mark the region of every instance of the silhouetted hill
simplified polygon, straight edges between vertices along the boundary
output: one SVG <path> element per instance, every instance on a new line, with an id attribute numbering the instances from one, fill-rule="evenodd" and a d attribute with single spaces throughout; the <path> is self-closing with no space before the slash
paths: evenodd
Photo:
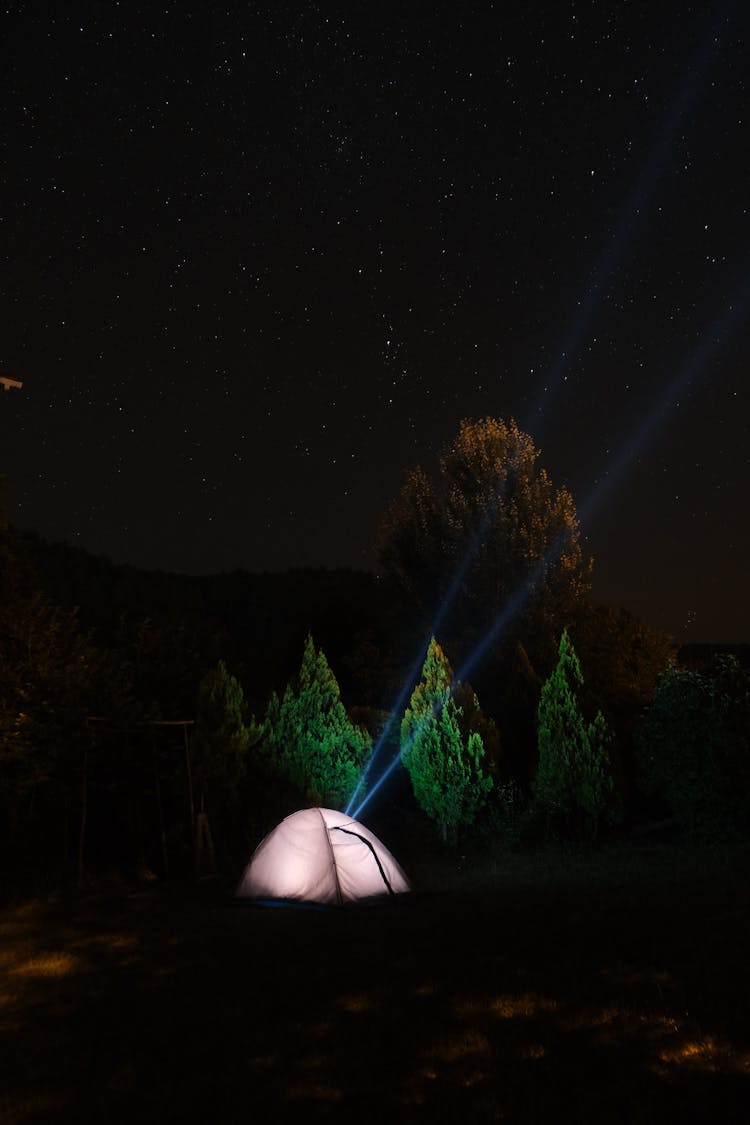
<path id="1" fill-rule="evenodd" d="M 325 653 L 339 681 L 347 703 L 372 703 L 358 667 L 357 648 L 367 644 L 370 656 L 390 643 L 389 604 L 382 581 L 372 573 L 351 570 L 293 569 L 283 573 L 236 571 L 209 576 L 196 576 L 158 571 L 148 571 L 121 565 L 68 544 L 48 543 L 32 532 L 22 536 L 46 593 L 58 604 L 77 608 L 80 621 L 105 647 L 117 647 L 122 636 L 137 627 L 154 630 L 181 626 L 213 661 L 217 652 L 241 679 L 252 707 L 264 707 L 271 689 L 281 690 L 299 666 L 304 639 L 309 630 Z"/>

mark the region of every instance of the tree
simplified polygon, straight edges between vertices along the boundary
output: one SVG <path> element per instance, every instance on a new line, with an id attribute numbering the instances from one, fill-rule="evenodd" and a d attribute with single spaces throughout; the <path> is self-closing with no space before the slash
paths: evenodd
<path id="1" fill-rule="evenodd" d="M 601 824 L 611 819 L 613 814 L 612 800 L 613 784 L 610 774 L 607 749 L 611 734 L 600 711 L 588 725 L 581 714 L 576 693 L 583 684 L 583 677 L 578 659 L 565 629 L 559 643 L 557 666 L 543 685 L 537 713 L 539 759 L 533 786 L 533 803 L 538 813 L 544 818 L 548 832 L 582 840 L 595 838 Z"/>
<path id="2" fill-rule="evenodd" d="M 731 837 L 749 829 L 750 803 L 750 676 L 733 657 L 720 657 L 704 672 L 672 666 L 658 680 L 653 701 L 645 713 L 637 737 L 641 784 L 647 793 L 663 799 L 688 837 L 701 841 Z"/>
<path id="3" fill-rule="evenodd" d="M 623 808 L 633 807 L 638 799 L 636 776 L 635 734 L 645 709 L 652 702 L 658 678 L 673 660 L 673 646 L 669 637 L 654 630 L 625 609 L 600 606 L 585 606 L 570 625 L 580 662 L 587 670 L 586 681 L 580 696 L 582 707 L 589 714 L 601 709 L 614 734 L 608 750 L 614 785 Z"/>
<path id="4" fill-rule="evenodd" d="M 33 878 L 33 866 L 64 870 L 69 859 L 73 834 L 70 824 L 77 812 L 79 871 L 82 867 L 88 798 L 88 771 L 93 742 L 89 717 L 103 708 L 111 709 L 123 701 L 123 686 L 109 656 L 94 646 L 89 636 L 81 630 L 75 613 L 56 606 L 43 595 L 20 540 L 0 521 L 0 846 L 27 868 L 24 878 Z"/>
<path id="5" fill-rule="evenodd" d="M 45 598 L 20 541 L 0 518 L 0 758 L 3 780 L 23 793 L 52 778 L 56 762 L 75 739 L 80 739 L 86 733 L 86 718 L 101 686 L 98 674 L 104 659 L 80 628 L 75 613 L 63 610 Z"/>
<path id="6" fill-rule="evenodd" d="M 431 477 L 420 466 L 410 472 L 397 499 L 384 516 L 377 544 L 380 563 L 409 603 L 417 607 L 425 620 L 432 620 L 442 607 L 447 610 L 442 631 L 464 656 L 504 614 L 510 625 L 522 623 L 527 651 L 533 634 L 539 634 L 550 658 L 561 629 L 589 592 L 591 564 L 582 555 L 577 517 L 572 498 L 566 487 L 554 488 L 544 468 L 538 466 L 539 454 L 530 436 L 519 429 L 515 421 L 487 418 L 478 421 L 462 420 L 457 437 L 441 451 L 436 474 Z"/>
<path id="7" fill-rule="evenodd" d="M 236 819 L 246 767 L 249 733 L 245 723 L 245 701 L 242 687 L 236 678 L 229 673 L 222 659 L 215 668 L 208 672 L 199 683 L 198 693 L 196 726 L 190 742 L 190 762 L 193 789 L 198 806 L 198 817 L 206 816 L 206 808 L 210 809 L 215 824 L 220 818 L 226 840 L 226 826 Z"/>
<path id="8" fill-rule="evenodd" d="M 359 782 L 373 745 L 369 734 L 351 721 L 341 699 L 338 684 L 322 650 L 316 650 L 312 636 L 308 634 L 298 675 L 286 688 L 281 699 L 274 693 L 270 699 L 263 727 L 262 746 L 271 769 L 290 783 L 310 804 L 344 808 Z"/>
<path id="9" fill-rule="evenodd" d="M 452 668 L 434 635 L 428 647 L 420 681 L 415 688 L 401 724 L 401 758 L 410 778 L 417 803 L 430 818 L 437 822 L 442 840 L 454 839 L 460 830 L 473 823 L 493 784 L 492 777 L 483 774 L 481 761 L 484 756 L 483 740 L 478 730 L 462 729 L 465 711 L 455 700 Z M 485 722 L 473 691 L 464 689 L 464 697 L 470 703 L 471 717 L 475 722 Z"/>

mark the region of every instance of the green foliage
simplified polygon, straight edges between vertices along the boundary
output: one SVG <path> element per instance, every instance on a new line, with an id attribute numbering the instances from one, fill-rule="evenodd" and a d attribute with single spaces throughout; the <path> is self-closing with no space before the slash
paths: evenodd
<path id="1" fill-rule="evenodd" d="M 495 779 L 499 774 L 502 756 L 502 750 L 500 736 L 497 726 L 493 719 L 484 712 L 480 705 L 478 697 L 470 682 L 453 681 L 451 689 L 452 699 L 456 706 L 456 713 L 459 730 L 465 742 L 471 734 L 480 735 L 484 752 L 483 771 Z"/>
<path id="2" fill-rule="evenodd" d="M 747 830 L 750 808 L 750 677 L 731 656 L 715 661 L 706 674 L 673 666 L 659 678 L 653 702 L 646 712 L 638 734 L 640 777 L 644 790 L 664 799 L 688 837 L 700 841 L 731 837 Z"/>
<path id="3" fill-rule="evenodd" d="M 644 710 L 652 701 L 658 677 L 672 661 L 672 643 L 667 636 L 654 630 L 626 610 L 600 606 L 587 607 L 577 615 L 573 628 L 577 653 L 587 672 L 581 696 L 581 706 L 589 714 L 601 709 L 614 734 L 608 750 L 613 779 L 619 803 L 626 810 L 636 799 L 635 733 Z"/>
<path id="4" fill-rule="evenodd" d="M 204 797 L 213 807 L 217 802 L 222 805 L 236 803 L 239 787 L 245 775 L 249 735 L 245 722 L 245 703 L 243 690 L 236 678 L 229 673 L 222 659 L 216 666 L 203 677 L 198 687 L 197 719 L 190 746 L 194 789 L 199 802 Z"/>
<path id="5" fill-rule="evenodd" d="M 312 636 L 308 634 L 298 676 L 288 684 L 281 699 L 274 692 L 270 698 L 263 726 L 262 748 L 271 769 L 287 781 L 309 804 L 344 808 L 359 781 L 372 747 L 371 739 L 366 730 L 351 721 L 341 699 L 338 683 L 322 651 L 315 648 Z"/>
<path id="6" fill-rule="evenodd" d="M 425 813 L 438 824 L 443 840 L 455 839 L 459 831 L 474 822 L 493 783 L 492 778 L 484 775 L 481 762 L 485 752 L 482 737 L 477 729 L 466 729 L 465 720 L 480 721 L 478 701 L 470 689 L 467 694 L 473 714 L 467 716 L 452 694 L 453 673 L 441 647 L 433 636 L 428 648 L 420 681 L 415 688 L 401 724 L 401 752 L 403 764 L 409 774 L 416 800 Z"/>
<path id="7" fill-rule="evenodd" d="M 608 748 L 612 736 L 600 711 L 591 723 L 586 723 L 579 708 L 577 692 L 583 685 L 583 675 L 573 646 L 565 629 L 559 644 L 557 666 L 543 685 L 537 713 L 537 725 L 539 760 L 533 787 L 533 803 L 549 834 L 561 835 L 578 840 L 593 840 L 602 825 L 613 818 L 612 797 L 613 785 L 609 770 Z"/>

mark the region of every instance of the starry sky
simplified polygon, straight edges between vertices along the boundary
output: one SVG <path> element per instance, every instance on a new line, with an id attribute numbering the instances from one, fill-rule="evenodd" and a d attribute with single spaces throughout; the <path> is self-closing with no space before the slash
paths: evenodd
<path id="1" fill-rule="evenodd" d="M 2 116 L 0 177 L 0 373 L 23 380 L 22 390 L 0 391 L 0 470 L 6 477 L 4 508 L 11 523 L 136 566 L 200 573 L 314 566 L 373 569 L 376 528 L 410 466 L 430 466 L 463 417 L 513 417 L 534 437 L 552 479 L 571 488 L 595 565 L 595 597 L 627 608 L 680 641 L 750 642 L 748 561 L 750 245 L 750 8 L 742 3 L 557 0 L 547 3 L 379 3 L 10 2 L 0 10 Z"/>

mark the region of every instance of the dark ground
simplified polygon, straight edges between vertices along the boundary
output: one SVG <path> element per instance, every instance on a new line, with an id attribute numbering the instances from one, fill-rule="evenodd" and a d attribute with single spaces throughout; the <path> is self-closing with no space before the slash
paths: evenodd
<path id="1" fill-rule="evenodd" d="M 635 847 L 629 843 L 587 857 L 542 853 L 483 861 L 402 856 L 418 890 L 394 902 L 329 911 L 262 908 L 234 901 L 228 884 L 99 886 L 81 895 L 15 906 L 0 913 L 0 1122 L 75 1122 L 478 1121 L 536 1122 L 731 1123 L 749 1120 L 750 1054 L 747 851 L 694 853 L 669 845 Z"/>

